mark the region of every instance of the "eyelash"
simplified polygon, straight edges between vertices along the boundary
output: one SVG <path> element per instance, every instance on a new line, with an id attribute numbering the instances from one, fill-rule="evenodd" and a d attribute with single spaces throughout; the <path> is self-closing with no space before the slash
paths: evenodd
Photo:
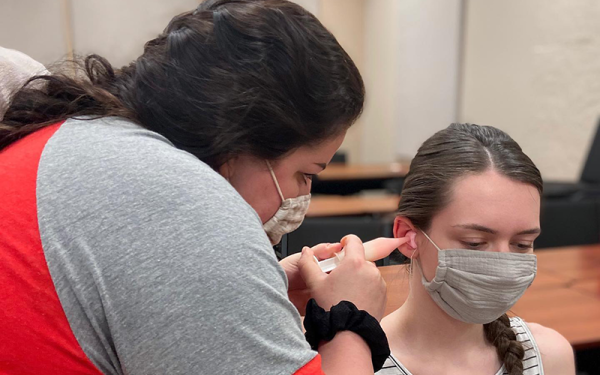
<path id="1" fill-rule="evenodd" d="M 468 248 L 478 248 L 485 244 L 484 242 L 466 242 L 462 241 L 460 242 Z"/>
<path id="2" fill-rule="evenodd" d="M 521 250 L 528 250 L 533 248 L 533 243 L 531 244 L 517 244 L 517 247 Z"/>
<path id="3" fill-rule="evenodd" d="M 469 248 L 475 249 L 479 248 L 486 243 L 484 242 L 465 242 L 461 241 L 462 244 Z M 533 243 L 531 244 L 518 244 L 516 245 L 519 250 L 528 250 L 533 248 Z"/>
<path id="4" fill-rule="evenodd" d="M 306 180 L 311 180 L 311 182 L 316 175 L 314 174 L 307 174 L 305 173 L 304 175 Z"/>

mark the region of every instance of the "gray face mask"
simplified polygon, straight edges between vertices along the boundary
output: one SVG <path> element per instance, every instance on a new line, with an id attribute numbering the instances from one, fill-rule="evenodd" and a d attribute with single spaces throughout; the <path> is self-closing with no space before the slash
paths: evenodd
<path id="1" fill-rule="evenodd" d="M 468 323 L 486 324 L 495 320 L 505 313 L 516 303 L 533 281 L 536 275 L 537 265 L 537 257 L 532 254 L 504 253 L 474 250 L 458 249 L 441 250 L 423 231 L 422 234 L 436 247 L 438 255 L 438 264 L 433 280 L 429 281 L 424 278 L 420 262 L 417 263 L 421 271 L 423 285 L 437 305 L 450 316 L 458 320 Z"/>

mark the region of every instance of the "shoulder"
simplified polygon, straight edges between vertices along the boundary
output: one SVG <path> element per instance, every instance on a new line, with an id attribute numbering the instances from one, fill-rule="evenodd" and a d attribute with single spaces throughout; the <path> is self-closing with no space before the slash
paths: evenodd
<path id="1" fill-rule="evenodd" d="M 252 210 L 226 181 L 215 171 L 190 153 L 174 147 L 172 143 L 161 135 L 143 128 L 131 122 L 114 117 L 91 120 L 67 120 L 50 140 L 45 148 L 38 173 L 41 188 L 45 189 L 61 185 L 69 191 L 69 185 L 77 188 L 77 194 L 95 192 L 105 196 L 111 193 L 119 193 L 113 198 L 133 199 L 144 202 L 150 208 L 160 203 L 169 204 L 172 210 L 183 209 L 196 201 L 202 201 L 204 208 L 211 208 L 214 202 L 227 209 L 235 206 L 253 216 Z M 105 190 L 99 191 L 101 186 Z"/>
<path id="2" fill-rule="evenodd" d="M 526 323 L 534 338 L 541 354 L 545 374 L 549 375 L 558 374 L 575 374 L 574 354 L 573 349 L 565 337 L 553 329 L 546 327 L 536 323 Z"/>
<path id="3" fill-rule="evenodd" d="M 223 249 L 227 249 L 229 257 L 243 261 L 258 257 L 271 257 L 273 252 L 256 213 L 224 178 L 207 165 L 189 153 L 176 148 L 164 137 L 130 122 L 115 118 L 107 118 L 87 121 L 70 120 L 64 123 L 47 144 L 39 164 L 37 181 L 38 213 L 44 238 L 56 238 L 67 231 L 81 231 L 80 240 L 97 241 L 107 245 L 110 241 L 128 242 L 127 252 L 142 258 L 154 252 L 158 258 L 165 252 L 182 259 L 186 256 L 194 258 L 201 251 L 205 262 L 215 261 L 224 255 Z M 102 256 L 108 256 L 122 246 L 115 246 L 102 250 Z M 146 244 L 138 249 L 132 243 Z M 68 229 L 59 223 L 71 223 Z"/>

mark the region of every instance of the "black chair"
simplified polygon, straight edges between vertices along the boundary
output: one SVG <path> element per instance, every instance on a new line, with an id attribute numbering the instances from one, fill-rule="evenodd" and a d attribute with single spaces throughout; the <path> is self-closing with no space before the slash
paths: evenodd
<path id="1" fill-rule="evenodd" d="M 345 152 L 339 151 L 335 153 L 330 162 L 330 163 L 335 164 L 346 164 L 347 160 L 347 156 Z"/>
<path id="2" fill-rule="evenodd" d="M 599 119 L 593 141 L 589 149 L 588 155 L 579 182 L 574 183 L 550 181 L 544 182 L 544 197 L 548 199 L 570 199 L 574 200 L 583 199 L 591 197 L 600 197 L 600 119 Z"/>
<path id="3" fill-rule="evenodd" d="M 396 178 L 398 179 L 393 179 L 385 182 L 383 185 L 384 189 L 389 192 L 393 194 L 401 195 L 402 190 L 404 182 L 404 178 Z"/>
<path id="4" fill-rule="evenodd" d="M 545 199 L 542 203 L 541 218 L 540 218 L 542 233 L 535 242 L 535 247 L 540 249 L 545 248 L 580 245 L 599 243 L 600 239 L 599 200 L 589 199 L 578 201 Z"/>
<path id="5" fill-rule="evenodd" d="M 282 256 L 287 256 L 301 251 L 304 246 L 312 246 L 322 243 L 330 243 L 339 242 L 341 238 L 348 234 L 355 234 L 365 242 L 378 237 L 392 237 L 392 223 L 389 219 L 367 216 L 337 217 L 313 218 L 306 218 L 302 225 L 295 231 L 285 236 L 282 242 Z M 381 261 L 377 264 L 382 265 L 386 262 Z"/>

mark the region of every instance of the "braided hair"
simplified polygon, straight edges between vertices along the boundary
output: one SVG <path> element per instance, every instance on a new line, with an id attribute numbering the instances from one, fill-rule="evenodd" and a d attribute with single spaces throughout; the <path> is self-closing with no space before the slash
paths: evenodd
<path id="1" fill-rule="evenodd" d="M 504 365 L 509 375 L 523 375 L 523 367 L 524 349 L 521 343 L 517 340 L 515 332 L 511 327 L 509 317 L 504 314 L 494 321 L 484 325 L 484 331 L 486 340 L 496 348 L 497 355 Z"/>

